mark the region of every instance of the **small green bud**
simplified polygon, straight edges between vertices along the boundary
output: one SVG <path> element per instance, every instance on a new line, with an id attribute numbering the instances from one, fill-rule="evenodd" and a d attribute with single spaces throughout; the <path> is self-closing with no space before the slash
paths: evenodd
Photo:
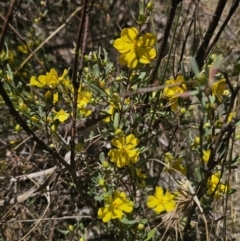
<path id="1" fill-rule="evenodd" d="M 107 169 L 109 166 L 109 162 L 108 161 L 104 161 L 102 164 L 103 168 Z"/>
<path id="2" fill-rule="evenodd" d="M 98 181 L 98 183 L 100 186 L 104 186 L 105 184 L 105 180 L 102 178 L 101 177 Z"/>
<path id="3" fill-rule="evenodd" d="M 138 17 L 138 21 L 140 25 L 145 24 L 147 18 L 146 17 L 144 14 L 140 14 Z"/>
<path id="4" fill-rule="evenodd" d="M 184 115 L 186 112 L 186 108 L 181 108 L 180 113 Z"/>
<path id="5" fill-rule="evenodd" d="M 73 232 L 74 230 L 74 226 L 73 225 L 69 225 L 68 228 L 69 231 Z"/>
<path id="6" fill-rule="evenodd" d="M 15 127 L 15 131 L 17 132 L 20 131 L 21 128 L 19 124 L 18 123 Z"/>
<path id="7" fill-rule="evenodd" d="M 137 229 L 139 230 L 143 230 L 144 228 L 144 224 L 140 223 L 139 222 Z"/>
<path id="8" fill-rule="evenodd" d="M 152 11 L 154 6 L 153 2 L 151 1 L 149 1 L 147 5 L 147 9 L 148 11 Z"/>
<path id="9" fill-rule="evenodd" d="M 196 137 L 194 140 L 194 144 L 196 145 L 200 145 L 200 137 Z"/>

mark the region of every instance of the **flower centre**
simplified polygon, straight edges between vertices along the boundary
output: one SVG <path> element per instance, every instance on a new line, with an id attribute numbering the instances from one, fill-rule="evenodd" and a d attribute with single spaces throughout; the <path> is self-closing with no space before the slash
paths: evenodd
<path id="1" fill-rule="evenodd" d="M 127 154 L 127 149 L 126 151 L 125 147 L 122 148 L 122 153 L 125 154 Z"/>
<path id="2" fill-rule="evenodd" d="M 133 44 L 134 48 L 137 48 L 138 46 L 138 41 L 136 40 L 135 39 Z"/>

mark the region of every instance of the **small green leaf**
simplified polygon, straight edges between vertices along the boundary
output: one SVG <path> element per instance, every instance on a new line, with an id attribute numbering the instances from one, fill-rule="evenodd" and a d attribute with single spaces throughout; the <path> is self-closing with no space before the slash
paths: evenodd
<path id="1" fill-rule="evenodd" d="M 87 84 L 93 89 L 97 92 L 103 96 L 109 97 L 108 96 L 108 94 L 106 92 L 96 85 L 92 83 L 88 82 Z"/>
<path id="2" fill-rule="evenodd" d="M 105 155 L 104 152 L 101 152 L 99 156 L 99 160 L 102 162 L 103 162 L 107 159 L 105 159 Z"/>
<path id="3" fill-rule="evenodd" d="M 59 232 L 65 235 L 67 235 L 69 232 L 69 230 L 56 229 L 59 231 Z"/>
<path id="4" fill-rule="evenodd" d="M 152 230 L 148 232 L 147 237 L 144 241 L 148 241 L 149 240 L 153 237 L 157 230 L 158 229 L 154 228 Z"/>
<path id="5" fill-rule="evenodd" d="M 192 56 L 190 59 L 191 66 L 193 71 L 196 77 L 197 76 L 198 76 L 200 72 L 196 61 Z"/>
<path id="6" fill-rule="evenodd" d="M 120 221 L 125 224 L 129 225 L 133 225 L 134 224 L 139 223 L 139 220 L 129 220 L 125 217 L 123 217 Z"/>
<path id="7" fill-rule="evenodd" d="M 119 113 L 117 112 L 115 112 L 114 116 L 113 125 L 115 129 L 117 129 L 119 125 Z"/>
<path id="8" fill-rule="evenodd" d="M 97 196 L 97 195 L 93 198 L 97 201 L 102 201 L 103 199 L 103 197 L 101 195 Z"/>

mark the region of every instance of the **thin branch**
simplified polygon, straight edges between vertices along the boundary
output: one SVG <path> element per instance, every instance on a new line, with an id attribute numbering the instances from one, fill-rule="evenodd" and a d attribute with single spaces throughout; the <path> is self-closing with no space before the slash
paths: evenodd
<path id="1" fill-rule="evenodd" d="M 207 50 L 208 46 L 216 28 L 217 27 L 221 16 L 227 2 L 226 0 L 219 0 L 219 1 L 214 14 L 213 15 L 212 21 L 210 23 L 204 37 L 200 46 L 197 52 L 196 57 L 196 61 L 198 65 L 199 69 L 200 69 L 203 67 L 204 61 L 207 55 Z"/>
<path id="2" fill-rule="evenodd" d="M 71 159 L 71 166 L 74 171 L 75 167 L 75 143 L 76 131 L 77 127 L 76 126 L 77 112 L 77 108 L 78 94 L 80 83 L 81 76 L 77 76 L 78 63 L 79 53 L 81 49 L 80 65 L 81 64 L 79 72 L 81 75 L 83 62 L 84 55 L 82 52 L 82 50 L 80 42 L 82 38 L 83 33 L 86 34 L 86 28 L 84 33 L 84 26 L 86 27 L 85 22 L 86 20 L 87 4 L 88 0 L 84 0 L 81 15 L 78 31 L 77 42 L 76 41 L 75 54 L 73 67 L 73 71 L 72 82 L 74 90 L 73 105 L 72 123 L 71 130 L 71 138 L 70 142 L 71 156 L 70 161 Z M 84 44 L 82 44 L 83 48 Z"/>
<path id="3" fill-rule="evenodd" d="M 5 103 L 8 108 L 10 114 L 14 117 L 16 121 L 30 137 L 30 138 L 38 144 L 42 149 L 47 151 L 49 153 L 57 160 L 69 171 L 71 171 L 70 165 L 57 153 L 55 149 L 53 149 L 50 147 L 40 139 L 37 136 L 29 127 L 26 122 L 20 115 L 18 111 L 15 108 L 4 88 L 2 82 L 0 82 L 0 94 Z"/>
<path id="4" fill-rule="evenodd" d="M 207 50 L 206 55 L 210 54 L 209 53 L 212 49 L 215 44 L 216 43 L 217 43 L 223 31 L 227 25 L 232 16 L 238 7 L 239 5 L 239 0 L 235 0 L 235 1 L 232 6 L 225 20 L 219 30 L 214 39 L 210 45 Z"/>
<path id="5" fill-rule="evenodd" d="M 150 85 L 152 85 L 157 75 L 160 64 L 164 54 L 169 36 L 170 32 L 172 26 L 176 11 L 178 4 L 183 0 L 171 0 L 171 7 L 170 12 L 168 16 L 166 25 L 164 33 L 163 39 L 159 48 L 158 55 L 155 65 L 151 74 L 150 81 L 149 80 Z"/>
<path id="6" fill-rule="evenodd" d="M 13 0 L 10 6 L 5 20 L 4 21 L 3 29 L 0 37 L 0 49 L 1 49 L 3 44 L 4 38 L 7 28 L 9 22 L 12 15 L 13 10 L 16 3 L 16 0 Z"/>

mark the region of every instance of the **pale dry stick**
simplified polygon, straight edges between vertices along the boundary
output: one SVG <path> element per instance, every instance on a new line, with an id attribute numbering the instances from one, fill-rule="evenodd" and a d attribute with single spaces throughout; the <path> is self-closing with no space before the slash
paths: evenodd
<path id="1" fill-rule="evenodd" d="M 21 142 L 15 147 L 12 149 L 11 150 L 11 151 L 15 151 L 23 144 L 30 139 L 32 138 L 30 137 L 29 135 L 26 139 Z M 37 134 L 41 131 L 39 130 L 35 132 Z"/>
<path id="2" fill-rule="evenodd" d="M 82 6 L 80 7 L 78 7 L 70 16 L 65 22 L 65 23 L 60 26 L 51 34 L 32 52 L 21 64 L 19 67 L 14 73 L 15 74 L 32 58 L 37 52 L 39 50 L 55 35 L 68 24 L 68 23 L 72 18 L 73 16 L 74 18 L 75 14 L 81 10 L 82 10 Z"/>

